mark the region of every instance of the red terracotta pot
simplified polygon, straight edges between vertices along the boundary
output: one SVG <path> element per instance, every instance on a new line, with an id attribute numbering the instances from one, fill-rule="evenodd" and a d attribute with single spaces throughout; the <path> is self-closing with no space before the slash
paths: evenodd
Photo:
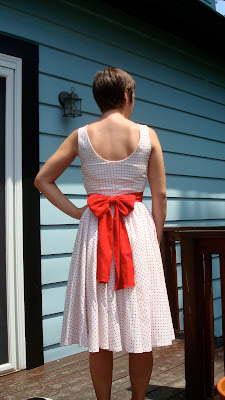
<path id="1" fill-rule="evenodd" d="M 225 400 L 225 377 L 224 377 L 220 379 L 217 384 L 217 390 L 219 394 L 220 398 L 220 400 Z"/>

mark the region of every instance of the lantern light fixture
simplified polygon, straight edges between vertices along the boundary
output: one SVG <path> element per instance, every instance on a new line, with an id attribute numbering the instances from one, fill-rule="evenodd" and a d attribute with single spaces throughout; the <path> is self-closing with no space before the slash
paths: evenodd
<path id="1" fill-rule="evenodd" d="M 71 93 L 64 91 L 60 92 L 58 98 L 58 99 L 60 103 L 64 108 L 64 113 L 63 115 L 67 117 L 72 117 L 74 118 L 82 115 L 81 108 L 81 103 L 82 99 L 80 98 L 79 97 L 77 93 L 75 93 L 75 88 L 71 87 L 72 92 Z"/>

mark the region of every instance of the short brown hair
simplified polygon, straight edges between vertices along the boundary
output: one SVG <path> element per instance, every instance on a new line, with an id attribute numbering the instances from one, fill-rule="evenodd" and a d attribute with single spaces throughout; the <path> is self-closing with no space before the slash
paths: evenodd
<path id="1" fill-rule="evenodd" d="M 95 100 L 99 107 L 102 113 L 108 110 L 121 107 L 124 102 L 124 92 L 127 88 L 130 101 L 132 101 L 132 95 L 136 86 L 135 81 L 127 72 L 121 69 L 117 68 L 110 67 L 106 68 L 102 71 L 97 72 L 94 78 L 93 85 L 93 93 Z"/>

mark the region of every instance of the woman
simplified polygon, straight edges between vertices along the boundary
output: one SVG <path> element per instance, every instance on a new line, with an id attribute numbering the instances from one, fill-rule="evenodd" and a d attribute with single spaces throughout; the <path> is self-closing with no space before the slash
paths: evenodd
<path id="1" fill-rule="evenodd" d="M 90 371 L 96 395 L 98 400 L 110 399 L 112 379 L 113 351 L 126 350 L 129 354 L 129 369 L 133 400 L 144 399 L 146 391 L 151 375 L 153 364 L 152 347 L 171 345 L 175 337 L 172 323 L 159 247 L 166 215 L 167 198 L 165 172 L 162 151 L 156 132 L 147 126 L 136 123 L 129 120 L 134 104 L 135 80 L 126 72 L 117 68 L 107 68 L 96 74 L 93 84 L 93 95 L 103 115 L 96 122 L 73 131 L 44 165 L 37 175 L 34 184 L 56 207 L 80 222 L 74 246 L 68 279 L 61 339 L 60 345 L 69 345 L 73 343 L 88 347 Z M 87 205 L 79 209 L 63 195 L 54 182 L 72 162 L 76 156 L 80 157 L 85 189 L 88 195 Z M 142 201 L 142 196 L 148 178 L 152 196 L 152 214 Z"/>

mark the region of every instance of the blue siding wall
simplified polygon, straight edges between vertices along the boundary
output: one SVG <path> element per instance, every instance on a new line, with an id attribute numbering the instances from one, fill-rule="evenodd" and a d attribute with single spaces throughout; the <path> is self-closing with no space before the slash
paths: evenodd
<path id="1" fill-rule="evenodd" d="M 213 8 L 214 9 L 216 9 L 215 2 L 215 0 L 198 0 L 209 6 Z"/>
<path id="2" fill-rule="evenodd" d="M 40 167 L 56 150 L 68 134 L 78 127 L 93 122 L 99 115 L 99 111 L 93 99 L 91 87 L 95 71 L 111 65 L 125 69 L 133 75 L 137 83 L 135 107 L 132 116 L 133 121 L 147 124 L 156 130 L 163 148 L 167 177 L 168 210 L 166 225 L 225 225 L 225 71 L 215 58 L 209 58 L 205 52 L 194 48 L 191 44 L 125 15 L 102 6 L 96 2 L 90 3 L 88 10 L 82 9 L 82 1 L 73 5 L 65 1 L 54 1 L 1 0 L 0 9 L 1 32 L 38 43 L 40 47 L 39 82 L 40 120 Z M 62 213 L 41 195 L 41 236 L 44 350 L 45 362 L 88 349 L 75 345 L 68 347 L 59 347 L 65 294 L 71 254 L 79 222 Z M 56 182 L 65 195 L 80 207 L 87 202 L 80 167 L 80 161 L 78 157 Z M 63 110 L 58 101 L 58 93 L 63 90 L 70 91 L 71 86 L 75 86 L 77 92 L 83 100 L 83 116 L 76 119 L 63 117 Z M 218 262 L 215 255 L 213 273 L 215 336 L 222 335 L 221 318 L 220 280 Z M 183 321 L 182 283 L 179 247 L 178 249 L 178 275 L 181 328 Z M 144 202 L 151 208 L 150 189 L 147 185 L 144 195 Z"/>

